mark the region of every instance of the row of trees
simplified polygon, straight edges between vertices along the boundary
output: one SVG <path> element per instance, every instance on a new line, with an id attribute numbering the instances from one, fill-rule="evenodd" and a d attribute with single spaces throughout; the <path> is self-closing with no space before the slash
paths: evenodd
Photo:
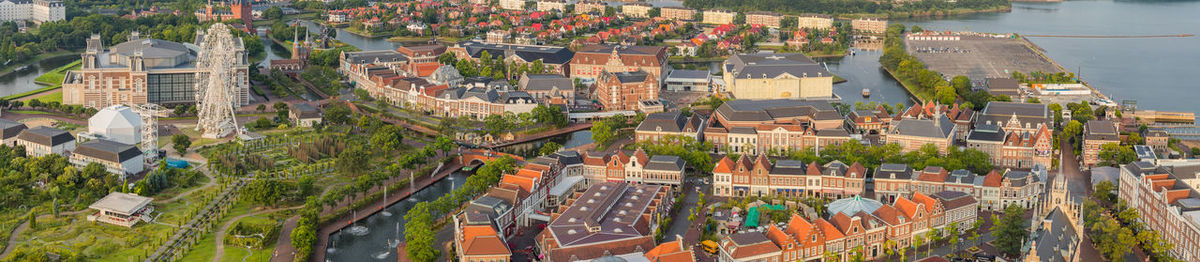
<path id="1" fill-rule="evenodd" d="M 519 129 L 525 129 L 537 126 L 557 128 L 566 127 L 569 123 L 567 116 L 559 106 L 539 104 L 531 112 L 516 114 L 509 112 L 499 115 L 494 114 L 485 117 L 484 122 L 485 132 L 493 134 L 500 134 Z"/>
<path id="2" fill-rule="evenodd" d="M 550 72 L 550 68 L 544 64 L 541 59 L 536 60 L 528 64 L 511 62 L 506 60 L 503 54 L 492 54 L 487 51 L 481 51 L 479 61 L 472 61 L 472 59 L 460 59 L 450 52 L 444 53 L 438 57 L 439 63 L 446 65 L 453 65 L 463 77 L 468 77 L 483 76 L 495 79 L 501 79 L 509 81 L 509 85 L 515 85 L 517 80 L 524 74 L 541 74 Z"/>
<path id="3" fill-rule="evenodd" d="M 991 157 L 986 153 L 973 149 L 960 149 L 955 146 L 949 146 L 943 155 L 935 144 L 926 144 L 918 150 L 902 154 L 902 147 L 898 144 L 891 143 L 877 146 L 864 145 L 857 140 L 852 140 L 836 145 L 827 146 L 821 149 L 819 155 L 812 149 L 773 153 L 767 154 L 784 156 L 790 159 L 802 161 L 806 163 L 816 162 L 822 164 L 837 160 L 849 164 L 857 162 L 870 169 L 874 169 L 883 163 L 904 163 L 917 170 L 923 169 L 928 166 L 939 166 L 949 170 L 966 169 L 977 174 L 986 174 L 992 170 Z"/>

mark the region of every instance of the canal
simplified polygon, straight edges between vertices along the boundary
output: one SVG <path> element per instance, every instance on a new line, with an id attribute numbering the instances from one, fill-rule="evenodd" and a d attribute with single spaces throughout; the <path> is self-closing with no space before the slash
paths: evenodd
<path id="1" fill-rule="evenodd" d="M 35 90 L 44 87 L 34 82 L 37 77 L 45 73 L 80 59 L 79 55 L 66 55 L 43 60 L 29 65 L 29 67 L 22 70 L 12 72 L 0 77 L 0 96 L 7 96 Z"/>
<path id="2" fill-rule="evenodd" d="M 537 157 L 539 149 L 548 142 L 554 142 L 560 144 L 563 150 L 583 145 L 593 143 L 591 136 L 592 134 L 590 130 L 583 130 L 539 140 L 537 140 L 498 148 L 495 150 L 528 158 Z"/>
<path id="3" fill-rule="evenodd" d="M 397 261 L 396 244 L 404 239 L 404 225 L 407 221 L 402 217 L 417 203 L 423 201 L 431 201 L 451 192 L 453 189 L 461 187 L 466 181 L 468 175 L 461 172 L 455 172 L 445 178 L 386 208 L 382 211 L 375 213 L 351 226 L 330 235 L 329 245 L 325 249 L 327 261 Z"/>

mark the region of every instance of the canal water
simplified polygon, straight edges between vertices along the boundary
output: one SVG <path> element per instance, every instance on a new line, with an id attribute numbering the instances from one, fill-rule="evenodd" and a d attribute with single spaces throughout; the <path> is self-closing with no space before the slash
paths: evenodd
<path id="1" fill-rule="evenodd" d="M 403 217 L 417 202 L 430 201 L 449 193 L 453 189 L 463 186 L 468 175 L 460 172 L 455 172 L 449 176 L 419 191 L 408 198 L 401 201 L 356 223 L 354 226 L 348 227 L 330 235 L 330 242 L 325 251 L 327 261 L 397 261 L 396 244 L 404 239 L 404 228 L 406 221 Z M 366 227 L 366 231 L 360 232 L 351 229 L 356 226 Z"/>
<path id="2" fill-rule="evenodd" d="M 33 82 L 37 77 L 45 73 L 80 59 L 78 55 L 67 55 L 44 60 L 29 65 L 29 67 L 19 71 L 16 71 L 0 76 L 0 96 L 7 96 L 26 92 L 38 89 L 43 87 Z"/>
<path id="3" fill-rule="evenodd" d="M 592 134 L 590 130 L 583 130 L 539 140 L 497 148 L 496 150 L 502 152 L 516 155 L 528 158 L 537 156 L 540 149 L 543 145 L 549 142 L 554 142 L 560 144 L 563 149 L 567 149 L 583 145 L 593 143 L 591 136 Z"/>
<path id="4" fill-rule="evenodd" d="M 384 209 L 387 213 L 381 212 L 373 214 L 355 225 L 365 227 L 366 232 L 356 232 L 349 227 L 330 235 L 330 245 L 326 250 L 326 258 L 330 261 L 395 261 L 397 257 L 395 245 L 398 239 L 403 240 L 404 225 L 407 221 L 402 218 L 416 203 L 424 201 L 431 201 L 450 192 L 454 188 L 461 187 L 465 182 L 468 175 L 457 171 L 445 179 L 439 181 L 408 198 Z M 562 144 L 564 148 L 568 148 L 591 143 L 591 131 L 584 130 L 536 141 L 510 146 L 499 150 L 505 152 L 535 154 L 542 144 L 551 141 Z"/>

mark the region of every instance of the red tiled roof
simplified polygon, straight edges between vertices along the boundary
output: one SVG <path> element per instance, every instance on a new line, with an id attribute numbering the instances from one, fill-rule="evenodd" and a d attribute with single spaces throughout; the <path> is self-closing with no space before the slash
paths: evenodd
<path id="1" fill-rule="evenodd" d="M 722 157 L 716 164 L 714 168 L 713 173 L 732 173 L 734 161 L 730 159 L 728 155 Z"/>
<path id="2" fill-rule="evenodd" d="M 832 224 L 828 221 L 824 219 L 819 219 L 814 222 L 824 235 L 826 240 L 838 240 L 846 236 Z"/>
<path id="3" fill-rule="evenodd" d="M 913 201 L 921 203 L 925 206 L 926 211 L 932 213 L 934 209 L 940 202 L 926 195 L 919 192 L 913 192 Z"/>
<path id="4" fill-rule="evenodd" d="M 995 170 L 991 170 L 985 177 L 983 184 L 983 186 L 988 187 L 1000 187 L 1003 180 L 1003 176 Z"/>
<path id="5" fill-rule="evenodd" d="M 498 236 L 497 232 L 489 225 L 472 225 L 462 227 L 463 243 L 462 243 L 464 255 L 512 255 L 507 246 Z"/>
<path id="6" fill-rule="evenodd" d="M 691 249 L 683 249 L 680 239 L 675 241 L 666 242 L 659 245 L 649 251 L 645 255 L 646 258 L 653 262 L 686 262 L 697 261 Z"/>

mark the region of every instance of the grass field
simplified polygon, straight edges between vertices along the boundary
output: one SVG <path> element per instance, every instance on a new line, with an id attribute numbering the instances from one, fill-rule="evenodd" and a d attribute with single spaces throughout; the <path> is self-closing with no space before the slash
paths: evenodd
<path id="1" fill-rule="evenodd" d="M 52 71 L 46 73 L 35 78 L 35 82 L 44 85 L 61 85 L 62 81 L 65 77 L 66 72 L 72 70 L 77 70 L 81 68 L 81 61 L 76 61 L 60 67 Z"/>
<path id="2" fill-rule="evenodd" d="M 44 96 L 37 98 L 39 100 L 43 102 L 49 103 L 50 102 L 58 102 L 61 104 L 63 101 L 63 93 L 60 89 L 59 91 L 55 91 Z"/>

